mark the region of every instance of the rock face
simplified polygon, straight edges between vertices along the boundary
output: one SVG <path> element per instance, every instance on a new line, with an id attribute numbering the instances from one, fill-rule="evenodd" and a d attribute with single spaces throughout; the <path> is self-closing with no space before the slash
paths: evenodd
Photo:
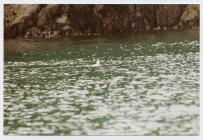
<path id="1" fill-rule="evenodd" d="M 185 9 L 180 19 L 180 22 L 187 26 L 199 26 L 200 9 L 199 5 L 188 5 Z"/>
<path id="2" fill-rule="evenodd" d="M 5 37 L 8 38 L 14 38 L 22 35 L 25 34 L 26 30 L 33 26 L 34 24 L 34 22 L 37 17 L 38 12 L 41 10 L 41 5 L 29 5 L 26 4 L 22 5 L 5 5 L 4 10 L 4 17 Z"/>
<path id="3" fill-rule="evenodd" d="M 178 23 L 183 12 L 183 10 L 185 6 L 183 5 L 159 5 L 157 8 L 156 15 L 157 21 L 157 25 L 161 27 L 161 28 L 166 27 L 170 28 L 171 27 L 175 26 Z"/>
<path id="4" fill-rule="evenodd" d="M 199 11 L 200 13 L 199 5 L 59 5 L 55 4 L 49 5 L 28 5 L 22 4 L 24 5 L 4 5 L 4 21 L 5 33 L 4 31 L 5 38 L 14 38 L 18 37 L 33 38 L 52 38 L 70 36 L 93 35 L 125 34 L 134 34 L 145 31 L 167 30 L 172 29 L 186 28 L 190 28 L 195 26 L 199 26 Z"/>

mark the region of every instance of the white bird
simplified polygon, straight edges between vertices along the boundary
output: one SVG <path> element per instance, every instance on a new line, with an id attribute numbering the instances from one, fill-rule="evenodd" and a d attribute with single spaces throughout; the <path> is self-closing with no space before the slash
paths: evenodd
<path id="1" fill-rule="evenodd" d="M 97 67 L 101 66 L 100 62 L 101 61 L 97 59 L 96 64 L 91 65 L 91 67 Z"/>

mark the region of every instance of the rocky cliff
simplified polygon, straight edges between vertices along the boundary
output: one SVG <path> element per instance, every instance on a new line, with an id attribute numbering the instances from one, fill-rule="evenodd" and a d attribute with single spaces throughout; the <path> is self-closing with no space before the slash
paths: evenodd
<path id="1" fill-rule="evenodd" d="M 148 31 L 167 30 L 173 30 L 187 28 L 191 28 L 199 25 L 200 9 L 199 5 L 60 5 L 55 4 L 53 5 L 44 5 L 46 4 L 39 5 L 35 4 L 30 5 L 24 4 L 20 5 L 6 4 L 4 7 L 4 34 L 5 38 L 16 38 L 20 37 L 25 38 L 56 38 L 69 36 L 94 35 L 124 34 L 136 34 L 140 32 Z"/>

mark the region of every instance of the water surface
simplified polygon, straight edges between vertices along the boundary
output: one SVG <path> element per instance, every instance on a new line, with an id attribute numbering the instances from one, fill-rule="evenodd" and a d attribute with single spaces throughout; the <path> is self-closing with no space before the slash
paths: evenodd
<path id="1" fill-rule="evenodd" d="M 4 134 L 7 135 L 199 135 L 199 35 L 198 31 L 193 30 L 152 34 L 152 33 L 131 37 L 91 38 L 72 40 L 68 39 L 58 40 L 40 40 L 36 41 L 14 40 L 9 40 L 5 42 L 4 82 Z M 102 66 L 98 68 L 89 67 L 98 59 L 102 60 Z"/>

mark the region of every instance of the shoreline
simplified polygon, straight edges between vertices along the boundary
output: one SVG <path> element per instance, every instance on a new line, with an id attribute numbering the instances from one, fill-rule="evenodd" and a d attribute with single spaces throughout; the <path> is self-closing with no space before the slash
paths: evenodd
<path id="1" fill-rule="evenodd" d="M 190 31 L 197 32 L 197 34 L 200 34 L 200 28 L 201 27 L 197 26 L 189 29 L 185 29 L 169 30 L 165 30 L 151 31 L 143 32 L 145 31 L 135 34 L 118 34 L 100 35 L 101 34 L 85 35 L 85 34 L 78 36 L 65 36 L 57 38 L 21 38 L 23 37 L 4 39 L 4 41 L 6 41 L 19 40 L 31 42 L 40 41 L 46 41 L 44 40 L 51 41 L 66 40 L 66 39 L 74 41 L 78 41 L 82 40 L 98 38 L 110 39 L 121 39 L 134 38 L 147 35 L 153 35 L 166 34 L 171 33 L 184 32 L 189 33 Z"/>

